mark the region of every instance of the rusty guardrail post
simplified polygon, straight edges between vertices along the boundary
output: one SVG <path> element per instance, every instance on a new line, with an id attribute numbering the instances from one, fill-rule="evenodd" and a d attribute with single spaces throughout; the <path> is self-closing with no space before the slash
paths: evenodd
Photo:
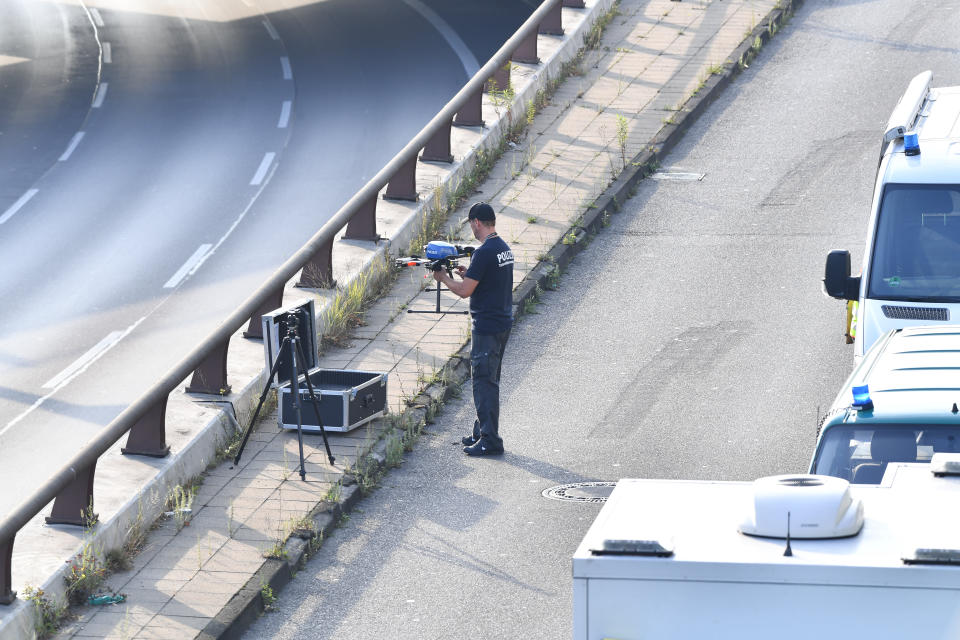
<path id="1" fill-rule="evenodd" d="M 66 524 L 87 527 L 97 522 L 98 516 L 93 511 L 94 500 L 93 489 L 96 466 L 96 459 L 90 465 L 79 471 L 74 470 L 74 479 L 56 495 L 52 509 L 51 515 L 45 518 L 46 524 Z"/>
<path id="2" fill-rule="evenodd" d="M 539 33 L 547 35 L 563 35 L 564 31 L 562 27 L 562 9 L 565 3 L 557 3 L 551 10 L 540 24 L 538 28 Z M 580 6 L 583 7 L 583 1 L 580 0 Z"/>
<path id="3" fill-rule="evenodd" d="M 454 158 L 451 152 L 451 128 L 454 121 L 451 119 L 434 134 L 423 150 L 419 160 L 426 162 L 433 162 L 452 163 Z"/>
<path id="4" fill-rule="evenodd" d="M 12 555 L 14 540 L 14 536 L 6 540 L 0 541 L 0 604 L 5 605 L 11 604 L 16 599 L 16 591 L 12 591 Z"/>
<path id="5" fill-rule="evenodd" d="M 507 91 L 510 87 L 510 64 L 509 61 L 494 72 L 493 76 L 486 81 L 483 88 L 484 92 L 501 91 Z"/>
<path id="6" fill-rule="evenodd" d="M 243 338 L 258 339 L 263 339 L 262 324 L 262 316 L 282 306 L 284 288 L 281 284 L 268 294 L 263 302 L 254 313 L 251 317 L 247 329 L 242 333 Z"/>
<path id="7" fill-rule="evenodd" d="M 165 457 L 170 453 L 170 448 L 165 441 L 165 415 L 168 397 L 164 396 L 161 400 L 152 406 L 134 425 L 128 433 L 126 447 L 121 448 L 121 453 L 125 455 L 140 455 L 160 458 Z"/>
<path id="8" fill-rule="evenodd" d="M 366 200 L 358 209 L 356 213 L 352 216 L 344 234 L 344 239 L 352 239 L 361 240 L 378 241 L 380 238 L 376 228 L 376 207 L 377 197 L 375 195 Z"/>
<path id="9" fill-rule="evenodd" d="M 332 273 L 332 258 L 333 236 L 322 244 L 302 267 L 300 279 L 296 284 L 297 287 L 310 288 L 331 288 L 336 285 Z"/>
<path id="10" fill-rule="evenodd" d="M 229 346 L 229 336 L 225 339 L 221 340 L 217 346 L 212 350 L 195 370 L 190 383 L 184 391 L 191 393 L 198 393 L 218 395 L 229 395 L 231 388 L 227 381 L 227 354 Z"/>
<path id="11" fill-rule="evenodd" d="M 453 121 L 453 126 L 473 127 L 478 126 L 482 127 L 485 124 L 482 118 L 482 97 L 485 89 L 481 87 L 469 96 L 461 108 L 456 114 Z"/>
<path id="12" fill-rule="evenodd" d="M 511 60 L 519 63 L 536 64 L 540 62 L 537 52 L 537 41 L 538 33 L 534 31 L 526 37 L 514 51 L 511 56 Z"/>
<path id="13" fill-rule="evenodd" d="M 392 200 L 417 201 L 418 197 L 415 186 L 417 157 L 414 155 L 406 161 L 394 174 L 390 179 L 385 193 L 383 197 L 388 200 Z"/>

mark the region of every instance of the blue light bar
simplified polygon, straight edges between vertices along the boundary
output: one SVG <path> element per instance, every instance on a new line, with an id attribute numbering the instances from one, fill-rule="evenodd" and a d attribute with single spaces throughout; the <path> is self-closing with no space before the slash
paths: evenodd
<path id="1" fill-rule="evenodd" d="M 918 134 L 915 132 L 909 132 L 904 135 L 904 151 L 906 156 L 914 156 L 920 154 L 920 150 L 918 138 Z"/>
<path id="2" fill-rule="evenodd" d="M 873 403 L 869 393 L 868 385 L 866 384 L 852 387 L 853 401 L 853 407 L 859 410 L 868 410 L 873 409 Z"/>

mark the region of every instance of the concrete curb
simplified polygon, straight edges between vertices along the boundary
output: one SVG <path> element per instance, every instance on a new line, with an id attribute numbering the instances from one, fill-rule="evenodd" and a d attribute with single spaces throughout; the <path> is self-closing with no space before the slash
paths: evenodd
<path id="1" fill-rule="evenodd" d="M 616 179 L 596 200 L 595 206 L 588 208 L 582 215 L 579 222 L 573 225 L 550 250 L 546 256 L 513 291 L 514 318 L 522 317 L 525 306 L 539 296 L 541 290 L 546 289 L 556 270 L 564 270 L 589 243 L 584 241 L 599 232 L 608 216 L 619 211 L 626 200 L 630 198 L 638 182 L 654 172 L 663 157 L 670 152 L 705 111 L 742 70 L 741 63 L 748 64 L 802 2 L 802 0 L 784 0 L 779 7 L 765 17 L 733 52 L 730 60 L 724 63 L 724 72 L 710 76 L 700 90 L 685 102 L 677 122 L 666 126 L 647 149 L 636 155 Z M 759 38 L 760 47 L 753 46 Z"/>
<path id="2" fill-rule="evenodd" d="M 268 586 L 275 594 L 289 583 L 311 555 L 314 536 L 305 534 L 298 538 L 295 533 L 285 543 L 286 559 L 266 559 L 263 565 L 247 582 L 196 638 L 203 640 L 239 638 L 244 632 L 269 607 L 263 596 L 264 586 Z M 354 507 L 363 496 L 359 485 L 354 484 L 344 488 L 340 502 L 334 503 L 330 508 L 315 515 L 313 519 L 317 535 L 322 538 L 329 531 L 336 527 L 343 515 Z"/>
<path id="3" fill-rule="evenodd" d="M 292 580 L 298 571 L 321 545 L 327 533 L 337 527 L 342 517 L 353 509 L 364 496 L 362 488 L 355 482 L 343 488 L 340 501 L 330 504 L 328 508 L 318 507 L 312 518 L 315 534 L 292 534 L 285 544 L 286 560 L 267 559 L 261 567 L 197 637 L 202 640 L 239 638 L 269 607 L 263 596 L 264 585 L 268 585 L 275 595 Z M 469 347 L 465 345 L 445 364 L 443 377 L 448 383 L 431 385 L 412 400 L 411 408 L 403 413 L 415 423 L 428 424 L 431 413 L 430 404 L 442 403 L 455 393 L 454 389 L 469 378 Z M 386 438 L 380 437 L 367 457 L 375 466 L 370 471 L 379 478 L 390 469 L 386 459 Z M 315 536 L 320 536 L 321 542 L 314 547 Z"/>

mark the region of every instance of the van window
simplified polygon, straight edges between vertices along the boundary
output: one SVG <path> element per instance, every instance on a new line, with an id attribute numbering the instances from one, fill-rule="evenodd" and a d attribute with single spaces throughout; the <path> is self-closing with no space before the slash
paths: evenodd
<path id="1" fill-rule="evenodd" d="M 888 462 L 929 462 L 934 452 L 960 453 L 960 426 L 884 424 L 873 427 L 839 425 L 827 429 L 823 432 L 817 454 L 813 464 L 812 473 L 843 478 L 855 484 L 879 484 Z"/>
<path id="2" fill-rule="evenodd" d="M 960 300 L 960 185 L 946 185 L 888 184 L 884 190 L 878 216 L 876 237 L 871 266 L 868 298 L 883 299 L 944 302 Z"/>

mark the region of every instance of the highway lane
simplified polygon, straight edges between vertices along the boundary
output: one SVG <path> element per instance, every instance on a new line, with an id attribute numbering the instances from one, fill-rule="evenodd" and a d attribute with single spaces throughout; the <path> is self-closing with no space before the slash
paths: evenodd
<path id="1" fill-rule="evenodd" d="M 11 0 L 0 3 L 0 213 L 4 212 L 32 187 L 35 182 L 54 165 L 80 127 L 93 98 L 99 64 L 99 48 L 92 36 L 92 26 L 80 7 L 22 0 Z"/>
<path id="2" fill-rule="evenodd" d="M 465 459 L 456 443 L 472 420 L 469 392 L 449 406 L 406 461 L 326 539 L 321 550 L 246 635 L 250 638 L 516 638 L 552 640 L 572 637 L 571 557 L 599 506 L 545 500 L 539 492 L 560 483 L 628 477 L 750 480 L 763 475 L 806 471 L 813 449 L 818 409 L 829 404 L 852 365 L 852 349 L 842 341 L 842 305 L 820 293 L 825 253 L 841 246 L 861 255 L 882 127 L 910 78 L 922 69 L 933 68 L 935 85 L 958 84 L 960 9 L 954 2 L 910 3 L 806 0 L 798 13 L 690 131 L 662 165 L 704 174 L 703 181 L 647 180 L 564 275 L 558 291 L 545 293 L 536 313 L 515 327 L 504 362 L 501 430 L 508 451 L 502 460 Z"/>
<path id="3" fill-rule="evenodd" d="M 463 56 L 424 14 L 473 21 L 474 30 L 462 38 L 475 58 L 485 60 L 533 10 L 527 3 L 500 1 L 467 9 L 402 3 L 262 3 L 254 12 L 237 3 L 153 2 L 140 4 L 92 2 L 86 12 L 60 9 L 101 48 L 99 85 L 88 69 L 73 80 L 88 87 L 88 109 L 81 118 L 70 110 L 76 130 L 53 137 L 41 126 L 22 135 L 61 150 L 24 193 L 37 190 L 0 225 L 0 297 L 0 359 L 0 479 L 9 490 L 0 495 L 0 513 L 43 477 L 43 469 L 24 465 L 41 445 L 50 466 L 71 453 L 189 350 L 310 236 L 456 92 L 467 78 Z M 64 94 L 64 86 L 48 75 L 48 83 Z M 73 64 L 65 49 L 61 66 Z"/>

